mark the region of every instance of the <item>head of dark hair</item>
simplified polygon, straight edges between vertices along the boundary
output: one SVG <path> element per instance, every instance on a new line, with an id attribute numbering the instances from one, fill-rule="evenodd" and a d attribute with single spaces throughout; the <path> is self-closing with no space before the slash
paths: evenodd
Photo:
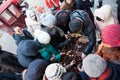
<path id="1" fill-rule="evenodd" d="M 77 73 L 75 72 L 67 72 L 63 74 L 61 78 L 61 80 L 82 80 L 81 76 Z"/>

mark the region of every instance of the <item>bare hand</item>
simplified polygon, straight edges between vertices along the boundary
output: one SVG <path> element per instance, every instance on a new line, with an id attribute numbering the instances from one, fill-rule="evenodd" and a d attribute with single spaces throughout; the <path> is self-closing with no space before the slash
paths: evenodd
<path id="1" fill-rule="evenodd" d="M 61 56 L 67 54 L 65 52 L 61 52 L 60 55 Z"/>
<path id="2" fill-rule="evenodd" d="M 73 65 L 77 62 L 74 60 L 72 60 L 70 64 L 71 65 Z"/>
<path id="3" fill-rule="evenodd" d="M 54 61 L 55 57 L 55 55 L 52 55 L 51 59 L 50 57 L 50 61 Z"/>
<path id="4" fill-rule="evenodd" d="M 82 59 L 83 59 L 87 56 L 83 53 L 82 52 L 82 57 L 81 55 Z"/>
<path id="5" fill-rule="evenodd" d="M 79 65 L 77 67 L 78 71 L 83 71 L 83 67 L 82 69 L 81 64 L 77 64 Z"/>

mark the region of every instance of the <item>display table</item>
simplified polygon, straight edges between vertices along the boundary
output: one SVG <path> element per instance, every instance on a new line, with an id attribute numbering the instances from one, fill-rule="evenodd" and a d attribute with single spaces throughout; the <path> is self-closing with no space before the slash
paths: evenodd
<path id="1" fill-rule="evenodd" d="M 25 27 L 25 19 L 24 21 L 25 17 L 23 14 L 21 14 L 20 10 L 17 5 L 18 4 L 16 4 L 11 0 L 7 0 L 7 1 L 1 4 L 0 7 L 0 29 L 2 29 L 7 32 L 11 32 L 13 27 L 15 26 L 24 27 Z"/>

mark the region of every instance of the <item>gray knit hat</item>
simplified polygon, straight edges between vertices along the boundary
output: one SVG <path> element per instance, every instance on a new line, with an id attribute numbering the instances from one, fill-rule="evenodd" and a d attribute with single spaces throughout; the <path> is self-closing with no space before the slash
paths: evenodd
<path id="1" fill-rule="evenodd" d="M 106 70 L 107 65 L 105 60 L 100 56 L 96 54 L 90 54 L 84 59 L 83 60 L 83 66 L 82 66 L 86 74 L 91 77 L 94 78 L 100 77 L 102 73 Z"/>
<path id="2" fill-rule="evenodd" d="M 51 26 L 55 25 L 56 21 L 56 17 L 55 16 L 51 14 L 47 14 L 46 16 L 42 17 L 41 22 L 41 24 L 48 27 Z"/>

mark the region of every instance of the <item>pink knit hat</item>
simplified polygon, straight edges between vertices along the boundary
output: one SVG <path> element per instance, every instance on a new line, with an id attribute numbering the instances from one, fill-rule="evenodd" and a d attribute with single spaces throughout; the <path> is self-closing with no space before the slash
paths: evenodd
<path id="1" fill-rule="evenodd" d="M 118 24 L 111 24 L 113 25 L 109 25 L 107 26 L 103 29 L 101 35 L 102 33 L 102 42 L 111 46 L 112 47 L 116 47 L 120 46 L 120 25 Z"/>

